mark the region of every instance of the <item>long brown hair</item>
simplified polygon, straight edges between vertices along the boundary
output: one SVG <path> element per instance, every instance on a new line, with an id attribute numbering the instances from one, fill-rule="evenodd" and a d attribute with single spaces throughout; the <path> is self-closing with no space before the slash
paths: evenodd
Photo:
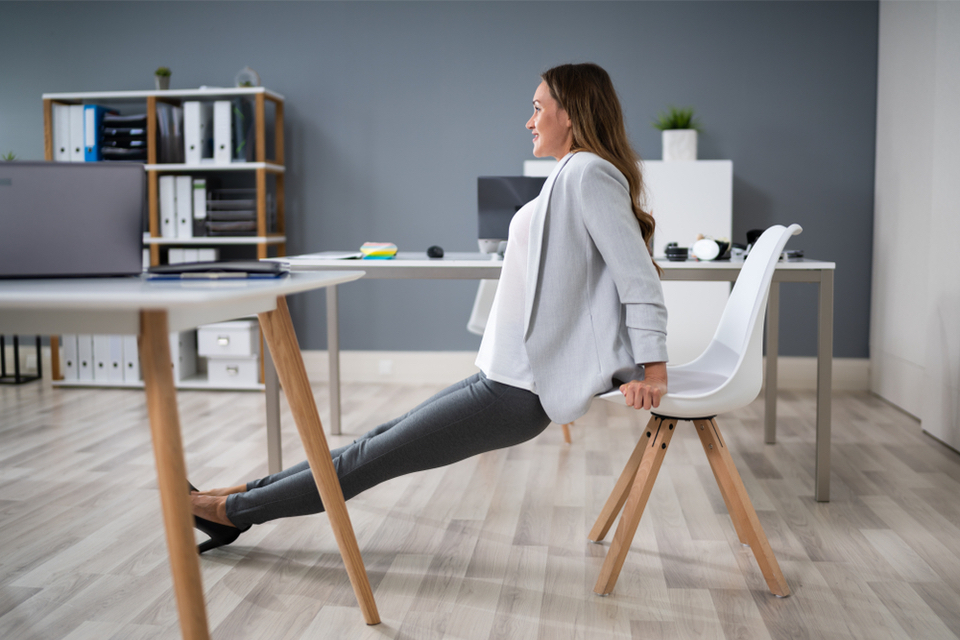
<path id="1" fill-rule="evenodd" d="M 643 209 L 644 185 L 639 166 L 639 157 L 627 138 L 620 101 L 608 73 L 598 65 L 591 63 L 565 64 L 551 68 L 541 75 L 542 80 L 548 85 L 551 95 L 566 112 L 572 121 L 573 141 L 571 151 L 589 151 L 612 163 L 627 179 L 633 212 L 638 221 L 645 244 L 650 248 L 655 228 L 655 221 L 652 215 Z"/>

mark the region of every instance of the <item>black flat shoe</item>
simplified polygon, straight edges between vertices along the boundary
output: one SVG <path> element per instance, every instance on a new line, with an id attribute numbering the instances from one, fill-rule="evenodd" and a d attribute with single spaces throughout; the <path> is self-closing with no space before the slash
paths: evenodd
<path id="1" fill-rule="evenodd" d="M 230 544 L 236 540 L 242 532 L 238 528 L 225 525 L 207 520 L 198 516 L 194 516 L 195 527 L 208 536 L 210 539 L 198 545 L 198 553 L 201 554 L 209 550 Z M 198 491 L 193 485 L 188 483 L 191 491 Z"/>

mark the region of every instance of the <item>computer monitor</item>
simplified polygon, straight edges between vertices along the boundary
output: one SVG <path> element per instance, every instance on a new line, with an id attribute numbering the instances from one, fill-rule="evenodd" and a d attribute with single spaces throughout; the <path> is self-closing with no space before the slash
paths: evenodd
<path id="1" fill-rule="evenodd" d="M 139 274 L 142 270 L 143 214 L 145 202 L 145 172 L 142 164 L 113 162 L 81 163 L 55 162 L 0 162 L 0 278 L 110 276 Z"/>
<path id="2" fill-rule="evenodd" d="M 542 177 L 500 176 L 502 177 L 478 177 L 478 237 L 481 251 L 487 253 L 496 253 L 499 243 L 508 239 L 508 229 L 513 216 L 520 208 L 538 196 L 546 179 Z"/>

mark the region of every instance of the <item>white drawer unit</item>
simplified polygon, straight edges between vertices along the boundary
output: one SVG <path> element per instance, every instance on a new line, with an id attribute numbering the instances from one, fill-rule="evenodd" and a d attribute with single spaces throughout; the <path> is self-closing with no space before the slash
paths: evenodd
<path id="1" fill-rule="evenodd" d="M 208 358 L 227 358 L 258 356 L 260 352 L 260 334 L 257 320 L 240 320 L 213 324 L 203 326 L 198 329 L 198 354 Z"/>
<path id="2" fill-rule="evenodd" d="M 259 357 L 254 355 L 249 357 L 225 358 L 210 358 L 207 362 L 207 370 L 208 386 L 226 387 L 239 386 L 248 387 L 259 383 Z"/>

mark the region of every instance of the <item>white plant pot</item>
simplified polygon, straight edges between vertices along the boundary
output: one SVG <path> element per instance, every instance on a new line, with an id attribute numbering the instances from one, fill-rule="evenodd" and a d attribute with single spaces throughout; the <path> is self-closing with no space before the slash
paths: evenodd
<path id="1" fill-rule="evenodd" d="M 697 158 L 697 131 L 693 129 L 662 130 L 663 161 L 695 161 Z"/>

